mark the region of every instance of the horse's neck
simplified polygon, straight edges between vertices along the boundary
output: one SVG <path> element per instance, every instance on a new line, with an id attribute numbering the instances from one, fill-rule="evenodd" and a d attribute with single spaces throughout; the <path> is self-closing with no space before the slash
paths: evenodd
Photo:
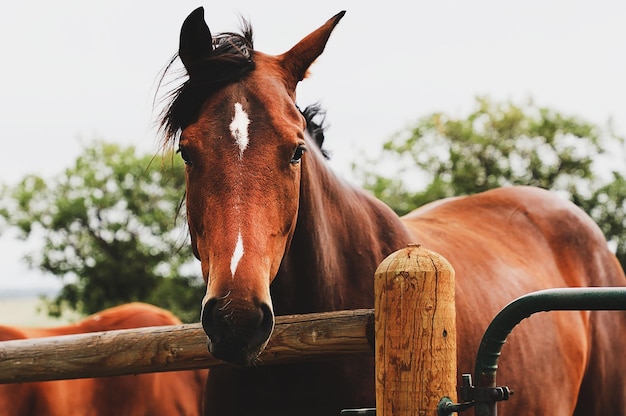
<path id="1" fill-rule="evenodd" d="M 381 202 L 364 192 L 337 178 L 321 160 L 313 166 L 303 167 L 299 214 L 298 220 L 291 245 L 283 261 L 280 273 L 273 284 L 273 298 L 277 314 L 310 312 L 373 307 L 373 278 L 376 267 L 386 256 L 410 242 L 409 232 L 395 213 Z"/>

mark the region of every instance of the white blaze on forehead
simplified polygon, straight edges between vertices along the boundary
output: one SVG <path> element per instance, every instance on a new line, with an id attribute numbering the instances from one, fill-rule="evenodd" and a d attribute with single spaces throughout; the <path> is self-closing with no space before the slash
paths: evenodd
<path id="1" fill-rule="evenodd" d="M 234 104 L 235 112 L 232 121 L 229 126 L 231 134 L 235 141 L 235 142 L 239 149 L 239 158 L 241 159 L 243 155 L 244 150 L 247 148 L 249 140 L 248 133 L 248 126 L 250 122 L 248 115 L 243 109 L 242 105 L 238 102 Z"/>
<path id="2" fill-rule="evenodd" d="M 242 239 L 241 232 L 239 232 L 236 244 L 231 261 L 230 269 L 233 279 L 239 263 L 244 253 L 243 243 Z"/>

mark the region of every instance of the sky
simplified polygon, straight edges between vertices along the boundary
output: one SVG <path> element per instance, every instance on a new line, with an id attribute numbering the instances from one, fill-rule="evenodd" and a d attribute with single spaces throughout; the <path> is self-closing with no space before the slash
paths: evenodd
<path id="1" fill-rule="evenodd" d="M 279 55 L 342 9 L 348 11 L 331 36 L 323 55 L 313 64 L 310 77 L 301 83 L 297 93 L 300 107 L 319 102 L 327 111 L 326 145 L 333 155 L 332 165 L 341 175 L 350 176 L 350 166 L 366 156 L 375 157 L 383 142 L 427 113 L 442 112 L 461 117 L 471 112 L 476 95 L 522 103 L 531 98 L 537 104 L 602 125 L 611 119 L 618 134 L 626 135 L 626 1 L 529 0 L 525 1 L 477 0 L 388 1 L 380 2 L 329 0 L 298 2 L 292 0 L 164 1 L 108 1 L 36 0 L 7 3 L 0 15 L 0 136 L 4 147 L 0 155 L 0 184 L 13 185 L 29 173 L 51 178 L 71 165 L 82 149 L 96 139 L 134 146 L 141 152 L 157 152 L 159 139 L 155 124 L 157 112 L 153 105 L 160 73 L 178 47 L 179 28 L 187 15 L 198 6 L 205 7 L 205 18 L 213 33 L 238 30 L 241 15 L 252 22 L 256 50 Z M 6 229 L 0 237 L 0 289 L 59 287 L 58 279 L 28 269 L 20 257 L 38 247 L 39 241 L 20 242 Z"/>

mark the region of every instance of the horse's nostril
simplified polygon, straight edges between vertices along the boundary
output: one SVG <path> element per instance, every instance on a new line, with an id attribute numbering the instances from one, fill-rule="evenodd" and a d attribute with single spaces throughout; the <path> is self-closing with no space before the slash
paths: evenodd
<path id="1" fill-rule="evenodd" d="M 214 342 L 216 341 L 217 335 L 215 328 L 215 324 L 216 320 L 219 320 L 219 317 L 216 319 L 217 307 L 218 299 L 212 298 L 205 304 L 202 310 L 201 315 L 201 322 L 204 330 L 208 337 Z"/>
<path id="2" fill-rule="evenodd" d="M 235 363 L 248 363 L 255 359 L 262 350 L 270 337 L 274 324 L 274 316 L 270 306 L 264 303 L 249 305 L 235 305 L 220 298 L 212 298 L 204 306 L 201 319 L 203 328 L 209 339 L 209 350 L 216 358 Z"/>
<path id="3" fill-rule="evenodd" d="M 258 340 L 256 341 L 260 344 L 264 344 L 269 338 L 273 330 L 274 324 L 274 316 L 272 311 L 270 307 L 266 304 L 262 304 L 259 308 L 260 314 L 260 321 L 257 333 Z"/>

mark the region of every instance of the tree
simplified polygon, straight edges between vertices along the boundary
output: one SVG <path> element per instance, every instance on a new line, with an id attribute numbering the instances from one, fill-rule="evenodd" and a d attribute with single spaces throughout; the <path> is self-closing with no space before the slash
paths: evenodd
<path id="1" fill-rule="evenodd" d="M 17 227 L 23 239 L 35 234 L 43 237 L 44 244 L 41 252 L 31 254 L 26 258 L 30 265 L 59 277 L 64 285 L 56 298 L 47 300 L 48 313 L 57 317 L 69 308 L 84 314 L 94 313 L 108 307 L 131 301 L 145 301 L 171 310 L 185 321 L 197 321 L 197 299 L 203 283 L 196 272 L 200 269 L 189 265 L 193 260 L 184 228 L 175 226 L 185 187 L 184 168 L 179 159 L 167 154 L 163 156 L 137 156 L 134 148 L 99 142 L 86 149 L 71 167 L 51 181 L 32 175 L 25 177 L 16 187 L 4 189 L 4 206 L 1 211 L 8 225 Z"/>
<path id="2" fill-rule="evenodd" d="M 511 102 L 495 103 L 483 97 L 476 99 L 476 107 L 467 118 L 455 118 L 438 112 L 419 119 L 413 127 L 398 134 L 384 144 L 381 157 L 362 168 L 352 167 L 366 187 L 400 214 L 404 214 L 423 204 L 450 196 L 471 194 L 497 187 L 512 185 L 532 185 L 559 192 L 581 207 L 598 223 L 610 242 L 622 264 L 626 265 L 626 179 L 619 166 L 612 168 L 606 163 L 616 150 L 622 152 L 621 165 L 623 169 L 624 140 L 613 133 L 610 125 L 604 129 L 576 117 L 566 116 L 554 110 L 537 106 L 530 102 L 521 107 Z M 379 172 L 378 166 L 394 166 L 393 170 L 385 174 Z"/>

